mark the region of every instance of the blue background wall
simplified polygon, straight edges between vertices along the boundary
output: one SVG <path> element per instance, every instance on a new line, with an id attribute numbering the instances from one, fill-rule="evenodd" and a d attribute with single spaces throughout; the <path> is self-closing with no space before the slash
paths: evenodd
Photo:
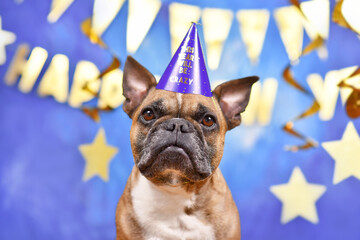
<path id="1" fill-rule="evenodd" d="M 52 1 L 32 0 L 20 4 L 10 1 L 0 1 L 0 13 L 3 29 L 16 33 L 16 42 L 6 47 L 7 61 L 0 70 L 0 239 L 115 239 L 115 209 L 133 165 L 129 136 L 131 121 L 120 107 L 111 113 L 101 113 L 101 123 L 96 123 L 78 109 L 56 102 L 52 97 L 42 98 L 37 95 L 38 80 L 31 93 L 22 94 L 16 86 L 12 87 L 6 86 L 3 79 L 16 50 L 20 43 L 27 43 L 32 47 L 39 46 L 47 50 L 49 55 L 39 79 L 45 71 L 53 55 L 60 53 L 67 55 L 70 61 L 69 77 L 71 81 L 77 61 L 83 60 L 92 61 L 99 69 L 103 69 L 112 61 L 109 53 L 100 47 L 91 43 L 81 31 L 80 23 L 92 14 L 93 1 L 76 0 L 56 23 L 51 24 L 46 21 Z M 255 66 L 251 65 L 247 57 L 236 19 L 234 19 L 218 70 L 209 72 L 210 80 L 233 79 L 250 75 L 258 75 L 263 80 L 269 77 L 278 78 L 279 86 L 271 123 L 264 127 L 257 125 L 238 127 L 227 134 L 224 155 L 220 167 L 231 190 L 241 216 L 243 239 L 360 239 L 360 181 L 352 177 L 336 185 L 332 183 L 335 162 L 322 147 L 296 153 L 284 151 L 284 145 L 301 143 L 280 130 L 284 123 L 304 110 L 311 104 L 311 100 L 282 81 L 281 73 L 289 61 L 272 14 L 259 64 Z M 269 190 L 270 186 L 287 182 L 295 166 L 299 166 L 309 182 L 324 185 L 328 188 L 316 205 L 319 218 L 319 224 L 313 224 L 299 217 L 286 224 L 280 224 L 281 203 Z M 306 86 L 305 78 L 311 73 L 318 73 L 323 76 L 329 71 L 360 64 L 360 53 L 359 40 L 353 32 L 331 23 L 328 44 L 329 57 L 325 60 L 320 60 L 315 52 L 303 58 L 294 69 L 295 76 Z M 155 74 L 161 75 L 171 58 L 168 14 L 168 6 L 172 1 L 162 0 L 162 7 L 147 36 L 134 57 Z M 78 149 L 79 145 L 92 142 L 100 127 L 104 127 L 108 144 L 118 148 L 119 152 L 111 162 L 108 183 L 96 176 L 85 183 L 82 179 L 85 162 Z M 300 130 L 320 142 L 340 140 L 349 120 L 338 98 L 335 116 L 329 121 L 321 121 L 317 115 L 302 120 L 296 125 Z M 237 1 L 188 1 L 179 2 L 200 6 L 231 9 L 235 12 L 240 9 L 268 9 L 272 13 L 275 8 L 290 5 L 286 0 L 260 1 L 249 0 Z M 128 4 L 127 1 L 103 38 L 123 62 L 126 57 L 126 24 Z M 355 127 L 360 132 L 360 120 L 354 120 Z M 247 144 L 251 137 L 254 144 Z M 335 2 L 331 1 L 331 10 Z"/>

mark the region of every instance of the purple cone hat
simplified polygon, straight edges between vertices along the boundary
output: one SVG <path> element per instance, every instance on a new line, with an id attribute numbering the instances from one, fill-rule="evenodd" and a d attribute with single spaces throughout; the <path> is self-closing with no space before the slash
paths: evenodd
<path id="1" fill-rule="evenodd" d="M 159 89 L 187 94 L 199 94 L 208 97 L 212 97 L 211 88 L 205 64 L 200 41 L 195 23 L 192 24 L 185 37 L 174 55 L 155 88 Z"/>

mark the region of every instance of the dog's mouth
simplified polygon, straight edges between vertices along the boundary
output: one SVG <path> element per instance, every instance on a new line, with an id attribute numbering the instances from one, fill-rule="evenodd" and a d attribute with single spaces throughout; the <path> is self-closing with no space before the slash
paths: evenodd
<path id="1" fill-rule="evenodd" d="M 189 159 L 189 155 L 186 153 L 185 149 L 175 145 L 172 145 L 168 146 L 163 150 L 159 153 L 161 154 L 162 153 L 167 153 L 171 154 L 172 153 L 176 153 L 187 156 Z"/>
<path id="2" fill-rule="evenodd" d="M 187 149 L 174 144 L 165 144 L 167 145 L 159 146 L 155 147 L 151 152 L 151 156 L 150 156 L 146 159 L 144 159 L 138 163 L 138 167 L 141 171 L 145 171 L 145 170 L 153 165 L 156 161 L 160 161 L 164 159 L 175 160 L 180 159 L 178 160 L 184 159 L 189 161 L 192 162 L 191 160 Z"/>
<path id="3" fill-rule="evenodd" d="M 150 156 L 145 157 L 138 162 L 138 167 L 141 173 L 145 176 L 149 178 L 157 177 L 158 176 L 166 173 L 168 179 L 170 175 L 172 176 L 177 175 L 181 177 L 179 178 L 186 179 L 192 181 L 200 180 L 206 178 L 211 173 L 199 171 L 199 167 L 194 156 L 191 150 L 185 146 L 182 146 L 178 144 L 173 144 L 169 143 L 162 146 L 157 146 L 152 149 Z M 172 174 L 167 174 L 167 173 L 171 172 Z M 177 174 L 173 174 L 174 172 Z"/>

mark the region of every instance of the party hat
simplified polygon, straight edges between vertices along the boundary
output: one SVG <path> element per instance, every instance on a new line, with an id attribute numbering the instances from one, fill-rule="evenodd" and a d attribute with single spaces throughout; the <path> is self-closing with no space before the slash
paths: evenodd
<path id="1" fill-rule="evenodd" d="M 200 41 L 195 23 L 192 23 L 185 37 L 174 55 L 155 88 L 159 89 L 187 94 L 200 94 L 208 97 L 212 97 L 211 88 L 205 64 Z"/>

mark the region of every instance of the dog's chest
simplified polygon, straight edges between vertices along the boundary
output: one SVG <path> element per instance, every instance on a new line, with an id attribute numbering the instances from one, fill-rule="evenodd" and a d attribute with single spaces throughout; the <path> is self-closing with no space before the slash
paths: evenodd
<path id="1" fill-rule="evenodd" d="M 200 239 L 215 239 L 212 226 L 204 221 L 201 212 L 199 212 L 189 215 L 185 213 L 184 209 L 187 207 L 191 207 L 194 203 L 194 196 L 186 194 L 177 194 L 160 190 L 151 183 L 144 177 L 140 175 L 140 178 L 135 187 L 133 188 L 132 193 L 133 206 L 138 220 L 141 226 L 144 231 L 143 235 L 145 239 L 177 239 L 181 240 Z"/>

